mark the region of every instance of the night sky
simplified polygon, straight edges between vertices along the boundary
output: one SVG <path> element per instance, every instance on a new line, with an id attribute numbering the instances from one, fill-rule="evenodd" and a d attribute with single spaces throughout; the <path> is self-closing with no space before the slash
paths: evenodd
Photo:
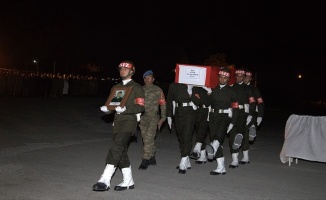
<path id="1" fill-rule="evenodd" d="M 99 65 L 107 69 L 115 69 L 121 60 L 131 60 L 136 64 L 139 77 L 146 69 L 154 69 L 165 75 L 172 76 L 171 71 L 177 63 L 187 60 L 191 64 L 203 64 L 203 60 L 216 53 L 225 53 L 228 62 L 240 66 L 249 67 L 264 79 L 275 81 L 271 76 L 286 74 L 281 76 L 282 80 L 289 75 L 294 76 L 298 73 L 311 73 L 315 76 L 315 71 L 322 71 L 323 65 L 325 30 L 325 7 L 322 1 L 251 1 L 247 0 L 239 1 L 201 1 L 178 1 L 178 3 L 160 3 L 152 1 L 145 2 L 137 1 L 110 1 L 106 0 L 98 1 L 60 1 L 31 0 L 19 1 L 14 0 L 2 2 L 0 10 L 0 67 L 29 65 L 33 59 L 37 59 L 42 69 L 52 68 L 54 61 L 58 65 L 73 67 L 87 63 Z"/>

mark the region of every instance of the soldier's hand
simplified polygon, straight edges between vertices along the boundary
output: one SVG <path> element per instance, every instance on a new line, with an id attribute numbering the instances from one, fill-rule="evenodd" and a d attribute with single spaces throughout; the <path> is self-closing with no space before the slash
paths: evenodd
<path id="1" fill-rule="evenodd" d="M 137 113 L 136 115 L 135 113 L 137 120 L 137 122 L 140 122 L 141 118 L 141 113 Z"/>
<path id="2" fill-rule="evenodd" d="M 167 117 L 168 124 L 170 129 L 172 128 L 172 118 L 171 117 Z"/>
<path id="3" fill-rule="evenodd" d="M 228 127 L 227 132 L 228 133 L 231 131 L 234 126 L 231 122 Z"/>
<path id="4" fill-rule="evenodd" d="M 259 126 L 262 121 L 262 117 L 257 117 L 257 126 Z"/>
<path id="5" fill-rule="evenodd" d="M 107 106 L 101 106 L 100 109 L 101 111 L 107 114 L 111 113 L 109 112 L 111 111 L 107 109 Z"/>
<path id="6" fill-rule="evenodd" d="M 192 85 L 187 85 L 187 91 L 189 95 L 192 95 L 192 90 L 194 86 Z"/>
<path id="7" fill-rule="evenodd" d="M 125 106 L 123 107 L 117 106 L 115 109 L 117 113 L 117 114 L 121 114 L 122 112 L 126 111 L 126 107 Z"/>
<path id="8" fill-rule="evenodd" d="M 206 90 L 208 94 L 209 92 L 209 94 L 212 93 L 212 89 L 208 87 L 204 86 L 202 88 Z"/>
<path id="9" fill-rule="evenodd" d="M 166 120 L 161 118 L 158 123 L 157 128 L 158 126 L 158 130 L 160 130 L 162 126 L 162 125 L 164 122 Z"/>
<path id="10" fill-rule="evenodd" d="M 249 114 L 246 120 L 246 125 L 247 125 L 251 122 L 252 118 L 251 114 L 250 116 Z"/>

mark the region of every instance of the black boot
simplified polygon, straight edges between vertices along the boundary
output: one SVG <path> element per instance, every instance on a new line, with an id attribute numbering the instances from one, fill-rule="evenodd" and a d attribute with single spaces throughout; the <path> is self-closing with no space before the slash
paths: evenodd
<path id="1" fill-rule="evenodd" d="M 148 165 L 157 165 L 155 157 L 153 157 L 155 156 L 151 157 L 149 161 L 148 160 Z"/>
<path id="2" fill-rule="evenodd" d="M 145 159 L 142 159 L 142 162 L 138 169 L 145 170 L 147 169 L 149 164 L 149 160 Z"/>

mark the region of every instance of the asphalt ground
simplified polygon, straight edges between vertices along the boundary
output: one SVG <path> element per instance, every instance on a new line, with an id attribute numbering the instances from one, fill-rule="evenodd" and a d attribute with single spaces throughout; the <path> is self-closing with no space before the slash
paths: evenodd
<path id="1" fill-rule="evenodd" d="M 157 199 L 200 199 L 243 200 L 268 199 L 272 200 L 326 199 L 326 167 L 325 163 L 307 161 L 299 159 L 299 163 L 290 165 L 281 163 L 279 156 L 284 140 L 284 132 L 286 121 L 290 114 L 281 110 L 266 108 L 266 113 L 255 141 L 250 150 L 250 165 L 241 165 L 234 170 L 227 167 L 231 161 L 231 157 L 228 146 L 224 144 L 225 154 L 226 175 L 211 176 L 210 171 L 216 168 L 216 162 L 210 162 L 200 165 L 191 160 L 192 168 L 185 174 L 179 174 L 176 168 L 180 160 L 180 154 L 176 135 L 174 129 L 170 133 L 166 124 L 157 137 L 157 166 L 151 166 L 146 170 L 137 170 L 141 162 L 142 143 L 140 134 L 136 133 L 137 141 L 132 142 L 129 148 L 129 152 L 135 185 L 134 190 L 97 192 L 92 191 L 92 185 L 97 182 L 104 169 L 106 155 L 112 140 L 112 115 L 105 115 L 100 110 L 106 99 L 101 97 L 28 98 L 4 98 L 0 99 L 0 199 L 7 200 L 15 199 L 30 200 L 47 200 L 62 199 L 67 200 L 136 199 L 148 200 Z M 117 170 L 111 181 L 111 189 L 122 181 L 121 171 Z"/>

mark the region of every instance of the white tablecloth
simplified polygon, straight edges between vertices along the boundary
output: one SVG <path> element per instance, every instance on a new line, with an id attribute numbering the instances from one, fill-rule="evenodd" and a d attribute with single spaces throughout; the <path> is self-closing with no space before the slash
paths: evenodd
<path id="1" fill-rule="evenodd" d="M 326 162 L 326 117 L 324 116 L 319 117 L 307 116 L 291 115 L 287 121 L 285 129 L 285 140 L 280 155 L 280 159 L 283 164 L 289 161 L 289 158 L 298 158 L 306 160 L 313 161 Z"/>

